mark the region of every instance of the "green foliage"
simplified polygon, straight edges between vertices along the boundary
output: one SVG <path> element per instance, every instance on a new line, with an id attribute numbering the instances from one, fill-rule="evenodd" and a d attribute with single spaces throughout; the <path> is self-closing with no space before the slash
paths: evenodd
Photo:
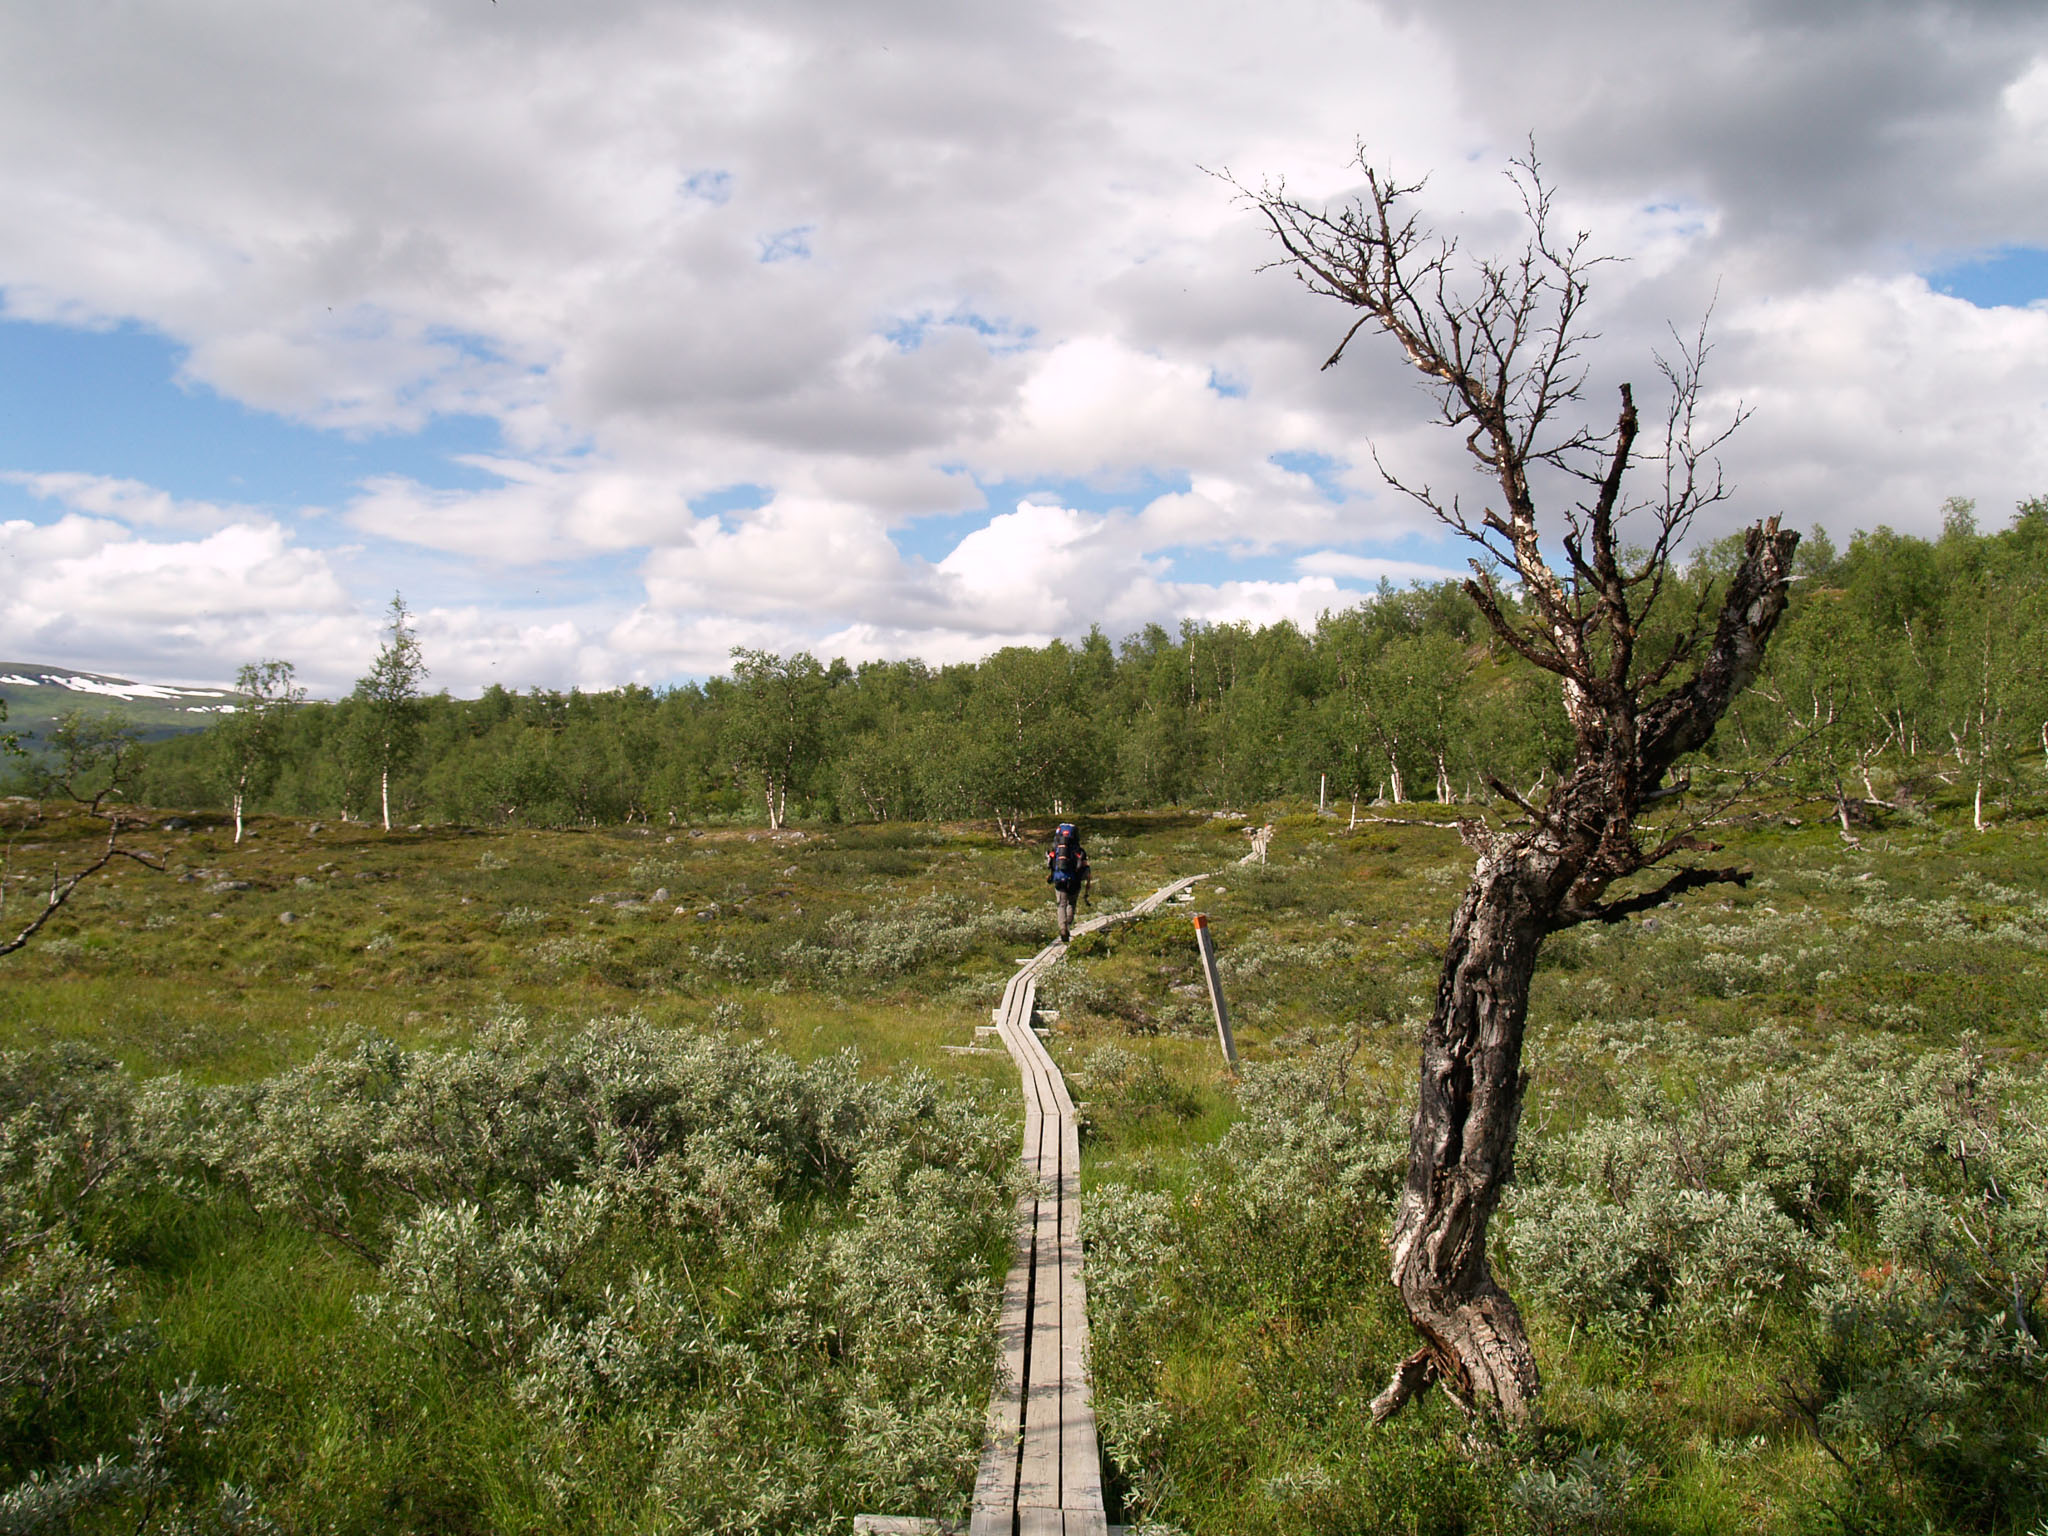
<path id="1" fill-rule="evenodd" d="M 1570 762 L 1571 738 L 1555 680 L 1496 645 L 1455 583 L 1381 592 L 1303 632 L 1290 624 L 1154 626 L 1113 648 L 1105 637 L 1004 649 L 974 664 L 846 663 L 738 649 L 732 677 L 658 693 L 634 686 L 600 694 L 488 690 L 477 700 L 419 697 L 424 668 L 404 605 L 395 602 L 386 647 L 354 696 L 278 723 L 277 772 L 260 803 L 304 815 L 364 814 L 387 767 L 397 815 L 478 825 L 574 826 L 719 820 L 893 821 L 987 815 L 1010 837 L 1019 818 L 1137 806 L 1313 801 L 1325 783 L 1334 800 L 1489 801 L 1488 777 L 1536 794 Z M 2009 529 L 1981 533 L 1968 517 L 1951 516 L 1940 540 L 1859 532 L 1843 553 L 1825 541 L 1803 545 L 1798 588 L 1757 684 L 1740 698 L 1693 778 L 1703 785 L 1760 773 L 1788 789 L 1834 797 L 1852 826 L 1951 796 L 1971 805 L 1975 825 L 2040 803 L 2048 677 L 2035 662 L 2048 642 L 2048 502 L 2027 502 Z M 148 748 L 148 792 L 165 804 L 225 796 L 219 776 L 194 771 L 216 747 L 177 738 Z M 1644 641 L 1654 655 L 1675 642 L 1681 618 L 1727 575 L 1729 549 L 1701 549 Z"/>
<path id="2" fill-rule="evenodd" d="M 423 719 L 421 684 L 428 673 L 411 615 L 401 595 L 395 594 L 389 609 L 385 640 L 367 673 L 357 682 L 352 699 L 357 707 L 348 717 L 348 730 L 344 737 L 343 763 L 359 775 L 353 785 L 345 782 L 338 808 L 345 817 L 350 812 L 352 795 L 365 789 L 361 774 L 377 780 L 385 830 L 390 830 L 390 780 L 393 773 L 408 765 L 418 750 Z"/>
<path id="3" fill-rule="evenodd" d="M 76 1049 L 0 1058 L 0 1198 L 8 1245 L 0 1278 L 0 1388 L 6 1391 L 0 1529 L 251 1530 L 360 1521 L 365 1501 L 439 1527 L 488 1524 L 492 1478 L 521 1482 L 519 1520 L 565 1530 L 811 1528 L 852 1507 L 957 1515 L 972 1481 L 994 1364 L 993 1315 L 1014 1195 L 1009 1124 L 916 1073 L 866 1081 L 843 1053 L 803 1065 L 749 1042 L 613 1019 L 549 1046 L 506 1019 L 466 1050 L 408 1051 L 378 1040 L 324 1053 L 305 1067 L 232 1088 L 137 1081 Z M 312 1275 L 323 1267 L 298 1233 L 332 1244 L 348 1305 L 325 1312 L 310 1338 L 247 1337 L 197 1351 L 214 1249 L 237 1246 L 242 1273 L 272 1248 Z M 273 1442 L 305 1435 L 302 1418 L 383 1421 L 434 1404 L 425 1453 L 466 1458 L 462 1476 L 428 1494 L 366 1434 L 279 1459 Z M 156 1328 L 136 1322 L 142 1296 L 172 1301 Z M 283 1398 L 242 1385 L 282 1372 L 291 1383 Z"/>
<path id="4" fill-rule="evenodd" d="M 785 659 L 766 652 L 735 648 L 732 704 L 721 731 L 721 742 L 730 756 L 736 777 L 752 780 L 763 799 L 770 827 L 781 827 L 791 791 L 802 794 L 812 776 L 818 756 L 827 685 L 824 669 L 806 652 Z"/>
<path id="5" fill-rule="evenodd" d="M 238 673 L 236 691 L 240 698 L 238 706 L 209 733 L 215 755 L 214 773 L 239 818 L 247 798 L 265 793 L 276 776 L 283 743 L 280 727 L 284 716 L 304 701 L 305 690 L 293 682 L 294 668 L 290 662 L 272 660 L 244 665 Z"/>
<path id="6" fill-rule="evenodd" d="M 86 807 L 95 814 L 106 801 L 125 799 L 134 787 L 141 771 L 142 732 L 119 710 L 93 711 L 75 707 L 61 715 L 47 734 L 43 753 L 29 762 L 30 786 L 36 795 L 46 798 L 63 797 Z"/>
<path id="7" fill-rule="evenodd" d="M 1007 1233 L 1015 1132 L 974 1106 L 1015 1107 L 1010 1060 L 959 1047 L 1051 924 L 1038 858 L 964 826 L 396 833 L 258 817 L 241 847 L 204 815 L 161 836 L 172 874 L 123 873 L 82 896 L 0 989 L 6 1040 L 87 1039 L 167 1082 L 41 1051 L 0 1066 L 18 1122 L 10 1222 L 40 1237 L 0 1277 L 23 1284 L 11 1352 L 77 1389 L 19 1395 L 8 1483 L 133 1466 L 132 1435 L 180 1383 L 227 1392 L 232 1413 L 159 1496 L 158 1522 L 212 1520 L 229 1484 L 283 1529 L 827 1529 L 853 1511 L 948 1514 L 973 1476 Z M 1770 799 L 1713 832 L 1756 879 L 1547 945 L 1534 990 L 1525 1137 L 1494 1260 L 1527 1315 L 1547 1378 L 1544 1434 L 1492 1445 L 1438 1397 L 1376 1429 L 1363 1408 L 1415 1340 L 1386 1282 L 1385 1212 L 1404 1165 L 1416 1032 L 1469 861 L 1452 829 L 1281 815 L 1268 866 L 1241 867 L 1244 820 L 1170 813 L 1089 818 L 1105 909 L 1202 868 L 1196 901 L 1079 941 L 1040 989 L 1053 1049 L 1087 1108 L 1084 1215 L 1100 1421 L 1121 1515 L 1199 1533 L 1826 1530 L 2024 1531 L 2048 1514 L 2036 1474 L 2043 1371 L 2012 1319 L 2040 1333 L 2041 1027 L 2048 1018 L 2048 843 L 2024 820 L 1974 834 L 1958 799 L 1840 840 L 1830 803 Z M 1208 912 L 1247 1066 L 1239 1085 L 1221 1070 L 1187 921 Z M 85 818 L 8 806 L 17 841 L 65 858 Z M 125 1492 L 79 1517 L 133 1529 L 140 1505 Z M 910 1093 L 912 1062 L 963 1086 Z"/>

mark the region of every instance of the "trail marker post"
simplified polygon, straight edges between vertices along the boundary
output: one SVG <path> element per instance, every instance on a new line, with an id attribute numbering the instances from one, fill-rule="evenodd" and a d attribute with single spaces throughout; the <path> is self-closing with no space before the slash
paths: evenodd
<path id="1" fill-rule="evenodd" d="M 1198 912 L 1194 916 L 1195 934 L 1224 1057 L 1231 1070 L 1235 1071 L 1238 1059 L 1216 963 L 1213 943 L 1206 914 Z"/>

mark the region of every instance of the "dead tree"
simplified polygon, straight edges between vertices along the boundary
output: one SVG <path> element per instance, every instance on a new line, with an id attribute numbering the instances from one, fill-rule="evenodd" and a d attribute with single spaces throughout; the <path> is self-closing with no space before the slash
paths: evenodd
<path id="1" fill-rule="evenodd" d="M 1309 207 L 1273 183 L 1244 193 L 1285 251 L 1274 264 L 1359 314 L 1324 366 L 1331 367 L 1362 329 L 1387 334 L 1433 385 L 1440 421 L 1457 431 L 1491 487 L 1483 511 L 1380 472 L 1478 548 L 1465 589 L 1505 646 L 1558 679 L 1575 737 L 1572 768 L 1538 805 L 1489 775 L 1489 787 L 1528 819 L 1497 830 L 1473 819 L 1461 827 L 1479 860 L 1453 918 L 1423 1053 L 1408 1172 L 1391 1231 L 1392 1277 L 1423 1340 L 1371 1406 L 1378 1421 L 1436 1382 L 1466 1408 L 1526 1422 L 1539 1395 L 1540 1375 L 1517 1308 L 1489 1270 L 1486 1232 L 1511 1173 L 1526 1080 L 1521 1064 L 1528 995 L 1537 953 L 1546 936 L 1585 921 L 1616 922 L 1698 887 L 1748 879 L 1743 870 L 1686 864 L 1649 889 L 1609 896 L 1611 886 L 1687 850 L 1714 851 L 1685 830 L 1647 828 L 1643 812 L 1684 786 L 1665 787 L 1674 764 L 1706 744 L 1731 700 L 1752 679 L 1785 606 L 1796 536 L 1771 519 L 1749 529 L 1741 562 L 1723 584 L 1694 593 L 1689 615 L 1655 629 L 1650 615 L 1680 597 L 1674 555 L 1696 514 L 1728 496 L 1713 454 L 1744 414 L 1708 429 L 1698 419 L 1706 329 L 1655 361 L 1669 391 L 1661 442 L 1643 446 L 1632 388 L 1622 383 L 1615 423 L 1602 431 L 1581 414 L 1588 277 L 1598 265 L 1583 232 L 1564 242 L 1553 228 L 1552 196 L 1532 152 L 1508 172 L 1526 211 L 1526 245 L 1509 260 L 1468 260 L 1408 211 L 1418 190 L 1374 169 L 1360 149 L 1364 191 L 1338 207 Z M 1539 521 L 1536 485 L 1556 483 L 1569 505 Z M 1623 548 L 1621 526 L 1630 516 L 1641 550 Z M 1636 467 L 1649 469 L 1647 495 L 1628 488 Z"/>
<path id="2" fill-rule="evenodd" d="M 107 820 L 107 837 L 96 858 L 67 875 L 53 865 L 47 896 L 38 912 L 10 939 L 0 939 L 0 957 L 24 948 L 63 907 L 85 881 L 121 859 L 162 872 L 163 858 L 121 846 L 121 838 L 132 825 L 117 803 L 134 786 L 139 770 L 140 731 L 118 713 L 94 715 L 75 709 L 63 716 L 50 734 L 51 759 L 31 769 L 40 790 L 74 800 L 87 817 Z M 13 875 L 12 840 L 0 853 L 0 912 L 4 912 Z M 0 755 L 26 755 L 12 736 L 0 736 Z M 5 719 L 4 704 L 0 704 L 0 721 Z"/>
<path id="3" fill-rule="evenodd" d="M 47 898 L 28 923 L 11 938 L 0 939 L 0 957 L 26 947 L 71 898 L 81 884 L 119 859 L 125 859 L 159 872 L 165 868 L 162 857 L 120 846 L 120 838 L 128 827 L 118 813 L 108 815 L 109 827 L 107 837 L 96 858 L 67 875 L 53 867 Z M 0 862 L 0 905 L 4 905 L 6 888 L 11 872 L 11 848 Z"/>

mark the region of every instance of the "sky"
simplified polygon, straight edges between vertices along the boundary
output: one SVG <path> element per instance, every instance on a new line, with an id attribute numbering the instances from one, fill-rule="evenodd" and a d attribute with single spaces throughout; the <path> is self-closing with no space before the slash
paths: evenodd
<path id="1" fill-rule="evenodd" d="M 391 596 L 404 593 L 437 688 L 665 685 L 726 671 L 732 647 L 948 662 L 1101 627 L 1115 640 L 1152 622 L 1314 620 L 1376 589 L 1461 572 L 1465 551 L 1376 468 L 1484 500 L 1421 382 L 1381 338 L 1318 371 L 1350 316 L 1269 267 L 1274 248 L 1224 177 L 1339 200 L 1358 186 L 1355 152 L 1423 187 L 1420 211 L 1470 251 L 1511 251 L 1520 237 L 1504 166 L 1533 140 L 1567 224 L 1607 257 L 1593 293 L 1588 416 L 1610 420 L 1619 382 L 1655 398 L 1657 354 L 1711 313 L 1707 409 L 1753 413 L 1722 454 L 1735 494 L 1695 529 L 1705 539 L 1774 514 L 1801 528 L 1937 530 L 1945 497 L 1975 497 L 1987 528 L 2048 487 L 2048 10 L 2037 3 L 1782 0 L 1594 5 L 1588 0 L 1100 0 L 675 3 L 539 0 L 23 0 L 0 11 L 0 656 L 160 681 L 221 682 L 257 658 L 289 658 L 317 696 L 344 693 L 372 658 Z"/>

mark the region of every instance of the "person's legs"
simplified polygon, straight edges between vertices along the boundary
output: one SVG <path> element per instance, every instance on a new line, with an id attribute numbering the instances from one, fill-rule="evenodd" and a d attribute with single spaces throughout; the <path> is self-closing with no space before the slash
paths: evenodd
<path id="1" fill-rule="evenodd" d="M 1065 941 L 1070 939 L 1075 910 L 1075 894 L 1071 889 L 1056 889 L 1056 899 L 1058 915 L 1060 940 Z"/>

